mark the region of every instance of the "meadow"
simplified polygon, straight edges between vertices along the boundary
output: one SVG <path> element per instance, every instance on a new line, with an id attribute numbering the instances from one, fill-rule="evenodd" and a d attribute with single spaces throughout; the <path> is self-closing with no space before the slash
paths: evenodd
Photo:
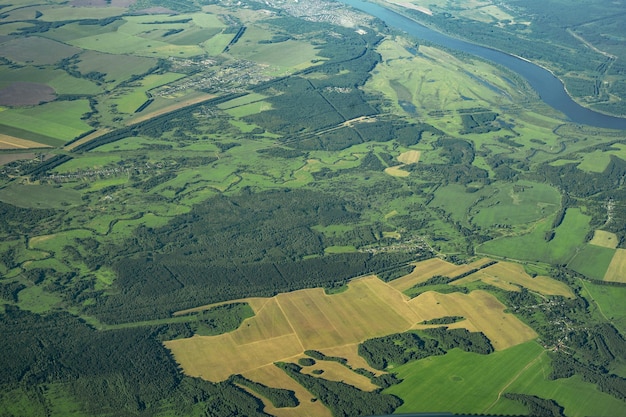
<path id="1" fill-rule="evenodd" d="M 396 412 L 443 412 L 488 414 L 492 413 L 505 415 L 521 413 L 524 409 L 520 405 L 502 397 L 503 393 L 509 392 L 535 394 L 551 391 L 550 398 L 555 398 L 559 404 L 563 405 L 568 416 L 603 415 L 618 415 L 624 410 L 623 403 L 594 389 L 593 385 L 580 381 L 576 376 L 570 379 L 551 381 L 547 378 L 551 370 L 549 358 L 543 348 L 534 342 L 529 342 L 489 355 L 479 355 L 455 350 L 441 357 L 428 358 L 395 368 L 394 372 L 403 379 L 402 383 L 386 390 L 407 400 Z M 462 396 L 451 398 L 449 392 L 464 392 Z"/>

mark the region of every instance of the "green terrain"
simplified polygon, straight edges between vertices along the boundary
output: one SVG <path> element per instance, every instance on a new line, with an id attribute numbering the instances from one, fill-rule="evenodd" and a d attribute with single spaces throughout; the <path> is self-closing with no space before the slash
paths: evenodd
<path id="1" fill-rule="evenodd" d="M 411 332 L 362 342 L 377 349 L 367 361 L 372 369 L 349 368 L 378 386 L 370 391 L 303 371 L 299 363 L 276 363 L 281 371 L 323 404 L 321 416 L 444 411 L 482 415 L 626 416 L 626 265 L 626 137 L 624 132 L 573 124 L 543 103 L 520 76 L 474 57 L 422 43 L 342 4 L 328 1 L 99 0 L 0 2 L 0 334 L 5 336 L 0 363 L 0 416 L 221 416 L 300 415 L 298 393 L 281 386 L 269 387 L 240 374 L 219 382 L 186 375 L 162 342 L 199 335 L 207 337 L 233 331 L 255 312 L 243 299 L 318 287 L 340 294 L 352 278 L 374 274 L 388 283 L 413 271 L 412 263 L 437 256 L 460 266 L 482 258 L 519 263 L 531 277 L 549 276 L 570 287 L 573 299 L 519 288 L 510 291 L 478 281 L 458 286 L 440 275 L 404 294 L 487 291 L 539 336 L 533 340 L 495 352 L 484 334 L 446 330 L 457 318 L 435 323 L 442 330 Z M 626 114 L 626 68 L 621 5 L 592 0 L 570 8 L 560 2 L 414 1 L 413 5 L 431 9 L 433 16 L 396 4 L 385 5 L 445 31 L 525 57 L 553 70 L 576 100 L 602 113 Z M 598 229 L 618 245 L 591 241 Z M 346 364 L 346 359 L 317 353 L 312 358 Z M 209 310 L 174 313 L 218 303 Z"/>

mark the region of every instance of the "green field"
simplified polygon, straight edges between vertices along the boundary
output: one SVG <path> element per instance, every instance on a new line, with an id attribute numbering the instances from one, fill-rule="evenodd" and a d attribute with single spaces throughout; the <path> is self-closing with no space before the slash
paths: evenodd
<path id="1" fill-rule="evenodd" d="M 396 412 L 440 412 L 512 415 L 524 412 L 524 408 L 518 404 L 499 396 L 503 392 L 523 393 L 553 398 L 564 407 L 568 416 L 612 416 L 621 415 L 626 409 L 622 402 L 596 390 L 592 384 L 583 382 L 577 377 L 562 380 L 550 381 L 546 378 L 550 372 L 550 362 L 543 348 L 533 341 L 504 350 L 487 355 L 481 355 L 454 350 L 441 357 L 433 357 L 409 363 L 392 370 L 403 382 L 384 391 L 400 396 L 405 402 Z"/>
<path id="2" fill-rule="evenodd" d="M 582 247 L 571 260 L 568 264 L 568 267 L 593 279 L 599 280 L 603 280 L 609 265 L 615 253 L 614 249 L 587 244 Z"/>
<path id="3" fill-rule="evenodd" d="M 599 318 L 603 318 L 608 320 L 614 324 L 622 333 L 626 332 L 626 304 L 622 302 L 626 294 L 626 287 L 621 286 L 617 287 L 598 284 L 588 282 L 584 282 L 583 287 L 586 294 L 585 297 L 593 300 L 597 306 L 596 312 Z"/>
<path id="4" fill-rule="evenodd" d="M 84 122 L 81 117 L 90 110 L 87 100 L 77 100 L 73 101 L 64 101 L 47 103 L 34 107 L 6 110 L 0 112 L 0 123 L 12 127 L 22 128 L 32 132 L 65 141 L 68 141 L 92 129 L 89 125 Z"/>
<path id="5" fill-rule="evenodd" d="M 537 222 L 530 232 L 517 236 L 499 238 L 485 243 L 477 247 L 476 252 L 507 258 L 552 263 L 568 263 L 576 253 L 576 249 L 583 245 L 590 218 L 577 208 L 571 208 L 567 210 L 564 220 L 556 230 L 554 238 L 548 242 L 544 238 L 547 232 L 551 230 L 552 216 Z"/>
<path id="6" fill-rule="evenodd" d="M 57 209 L 66 208 L 79 205 L 81 202 L 81 194 L 77 191 L 70 188 L 64 188 L 45 185 L 23 185 L 13 184 L 0 190 L 0 201 L 8 202 L 19 207 L 34 208 L 53 208 Z"/>

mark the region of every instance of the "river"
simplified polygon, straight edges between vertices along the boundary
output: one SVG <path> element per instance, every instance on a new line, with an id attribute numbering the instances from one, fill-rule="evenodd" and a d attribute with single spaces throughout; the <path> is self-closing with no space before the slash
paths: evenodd
<path id="1" fill-rule="evenodd" d="M 578 104 L 567 93 L 562 82 L 549 71 L 537 65 L 513 55 L 458 39 L 433 30 L 391 10 L 373 3 L 357 0 L 339 0 L 343 3 L 365 12 L 380 19 L 390 27 L 401 30 L 415 37 L 450 49 L 464 52 L 501 65 L 513 71 L 523 77 L 538 94 L 543 102 L 564 114 L 572 122 L 597 127 L 626 130 L 626 119 L 607 115 L 593 111 Z"/>

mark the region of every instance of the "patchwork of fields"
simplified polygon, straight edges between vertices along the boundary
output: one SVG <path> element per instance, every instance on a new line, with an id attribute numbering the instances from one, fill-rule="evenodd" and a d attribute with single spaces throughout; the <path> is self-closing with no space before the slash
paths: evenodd
<path id="1" fill-rule="evenodd" d="M 189 339 L 174 340 L 165 343 L 187 374 L 215 381 L 223 380 L 233 373 L 243 373 L 281 361 L 290 360 L 308 350 L 319 350 L 331 356 L 337 353 L 338 348 L 348 349 L 350 360 L 357 361 L 356 344 L 368 339 L 420 327 L 419 323 L 441 317 L 460 316 L 465 319 L 449 327 L 484 332 L 497 350 L 503 350 L 534 338 L 537 334 L 512 315 L 504 312 L 505 308 L 495 297 L 483 291 L 473 291 L 467 295 L 458 293 L 446 294 L 427 292 L 411 300 L 399 291 L 438 274 L 453 276 L 483 265 L 488 259 L 461 267 L 434 258 L 417 264 L 414 273 L 387 284 L 372 276 L 351 281 L 346 292 L 327 296 L 321 288 L 281 294 L 269 299 L 249 299 L 256 316 L 248 319 L 234 332 L 216 336 L 195 336 Z M 517 284 L 547 295 L 572 295 L 568 287 L 548 277 L 531 278 L 516 264 L 498 263 L 454 283 L 479 279 L 497 286 L 499 280 L 511 282 L 506 290 L 519 290 Z"/>

